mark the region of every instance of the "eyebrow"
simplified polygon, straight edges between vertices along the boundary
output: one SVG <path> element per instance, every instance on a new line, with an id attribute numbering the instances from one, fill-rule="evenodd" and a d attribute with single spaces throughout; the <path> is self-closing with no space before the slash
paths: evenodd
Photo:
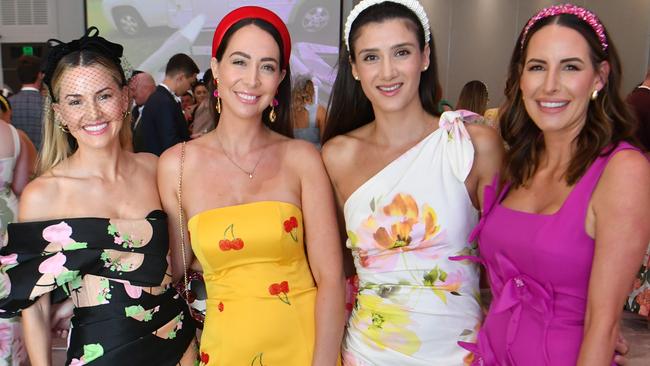
<path id="1" fill-rule="evenodd" d="M 572 57 L 568 58 L 562 59 L 561 58 L 560 63 L 574 62 L 577 62 L 584 63 L 584 62 L 581 58 L 577 57 Z M 545 64 L 547 64 L 548 63 L 544 60 L 532 58 L 525 63 L 527 64 L 533 62 Z"/>
<path id="2" fill-rule="evenodd" d="M 80 94 L 68 94 L 63 98 L 73 98 L 82 97 L 82 95 Z M 94 93 L 96 94 L 100 94 L 105 91 L 108 90 L 113 89 L 110 87 L 106 87 L 102 89 Z"/>
<path id="3" fill-rule="evenodd" d="M 416 46 L 412 43 L 410 42 L 407 42 L 403 43 L 397 44 L 391 47 L 390 49 L 395 49 L 410 46 L 410 47 L 414 47 Z M 363 49 L 358 52 L 359 54 L 364 53 L 371 52 L 375 52 L 379 51 L 379 48 L 365 48 L 367 49 Z"/>
<path id="4" fill-rule="evenodd" d="M 235 56 L 239 56 L 243 57 L 247 59 L 251 59 L 253 58 L 249 55 L 243 52 L 239 51 L 235 51 L 230 54 L 230 57 Z M 279 61 L 272 57 L 263 57 L 261 60 L 261 61 L 266 62 L 271 61 L 269 62 L 274 62 L 278 64 L 279 64 Z"/>

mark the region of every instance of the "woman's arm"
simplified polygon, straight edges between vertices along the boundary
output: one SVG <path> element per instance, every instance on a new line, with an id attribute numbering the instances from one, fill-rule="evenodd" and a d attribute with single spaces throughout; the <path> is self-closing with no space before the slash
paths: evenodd
<path id="1" fill-rule="evenodd" d="M 20 142 L 20 153 L 17 159 L 14 169 L 12 185 L 12 190 L 17 196 L 21 195 L 23 190 L 34 174 L 37 152 L 33 144 L 22 130 L 18 130 Z"/>
<path id="2" fill-rule="evenodd" d="M 45 294 L 38 299 L 35 303 L 21 312 L 22 316 L 22 323 L 25 342 L 31 365 L 36 366 L 47 366 L 51 365 L 51 348 L 50 325 L 50 298 L 49 294 Z"/>
<path id="3" fill-rule="evenodd" d="M 186 269 L 183 259 L 183 246 L 180 240 L 181 226 L 179 222 L 180 215 L 178 199 L 178 186 L 180 170 L 181 148 L 181 144 L 177 144 L 163 153 L 158 161 L 157 178 L 159 192 L 163 209 L 168 214 L 169 238 L 172 266 L 172 271 L 173 283 L 182 279 Z M 187 217 L 183 209 L 183 224 L 185 243 L 185 265 L 189 267 L 193 259 L 193 255 L 190 244 L 187 229 Z M 188 169 L 184 168 L 185 176 Z M 181 190 L 186 192 L 186 187 Z M 188 182 L 185 178 L 183 183 Z"/>
<path id="4" fill-rule="evenodd" d="M 306 244 L 310 267 L 318 288 L 315 313 L 316 321 L 316 338 L 312 365 L 336 365 L 340 352 L 340 347 L 345 324 L 344 313 L 344 276 L 342 268 L 341 247 L 337 222 L 335 205 L 330 182 L 319 154 L 313 146 L 301 141 L 291 142 L 297 150 L 291 152 L 291 156 L 301 156 L 299 165 L 301 180 L 301 202 L 304 220 Z"/>
<path id="5" fill-rule="evenodd" d="M 650 239 L 650 227 L 647 222 L 650 214 L 650 165 L 644 156 L 635 151 L 620 151 L 612 158 L 605 170 L 592 197 L 591 207 L 586 222 L 586 231 L 595 238 L 595 250 L 589 284 L 584 333 L 584 337 L 579 354 L 578 365 L 605 366 L 611 364 L 618 335 L 619 321 L 625 298 L 631 289 L 634 277 L 637 272 Z"/>
<path id="6" fill-rule="evenodd" d="M 21 311 L 22 317 L 22 322 L 26 348 L 32 365 L 37 366 L 47 366 L 51 365 L 51 340 L 50 336 L 51 332 L 50 323 L 50 298 L 49 294 L 43 294 L 33 305 Z M 51 213 L 46 209 L 55 210 L 50 199 L 55 196 L 57 189 L 56 182 L 51 180 L 54 178 L 38 178 L 27 185 L 24 190 L 19 202 L 18 217 L 19 222 L 33 221 L 48 218 Z"/>
<path id="7" fill-rule="evenodd" d="M 486 186 L 491 184 L 496 174 L 498 173 L 502 163 L 504 151 L 502 140 L 495 130 L 489 127 L 480 125 L 466 124 L 466 127 L 471 137 L 475 152 L 473 165 L 469 175 L 466 181 L 466 186 L 472 202 L 476 208 L 482 211 L 483 208 L 484 190 Z"/>

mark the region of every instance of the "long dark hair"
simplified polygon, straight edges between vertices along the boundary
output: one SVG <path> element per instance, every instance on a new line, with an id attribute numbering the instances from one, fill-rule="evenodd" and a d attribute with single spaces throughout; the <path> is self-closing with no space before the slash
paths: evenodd
<path id="1" fill-rule="evenodd" d="M 276 97 L 279 103 L 275 110 L 277 116 L 275 122 L 270 122 L 269 115 L 271 110 L 270 106 L 265 109 L 262 115 L 262 120 L 264 124 L 272 130 L 290 138 L 293 137 L 292 127 L 290 119 L 291 111 L 291 78 L 290 65 L 286 61 L 286 75 L 279 85 Z M 270 34 L 276 42 L 280 51 L 280 66 L 285 64 L 283 53 L 283 44 L 282 39 L 278 31 L 269 23 L 261 19 L 255 18 L 247 18 L 239 21 L 230 27 L 226 32 L 215 54 L 216 59 L 220 62 L 223 58 L 224 53 L 233 34 L 240 29 L 251 24 L 256 26 Z M 216 102 L 216 98 L 213 94 L 216 87 L 216 80 L 212 83 L 208 83 L 210 106 L 210 110 L 217 125 L 219 121 L 220 115 L 215 112 Z"/>
<path id="2" fill-rule="evenodd" d="M 350 51 L 343 45 L 340 52 L 337 75 L 331 93 L 323 138 L 323 143 L 336 136 L 347 133 L 369 123 L 375 119 L 373 108 L 371 103 L 364 93 L 359 82 L 353 79 L 350 62 L 355 62 L 354 44 L 359 37 L 361 28 L 365 25 L 371 23 L 381 23 L 388 20 L 399 19 L 404 19 L 408 28 L 413 30 L 419 43 L 420 51 L 425 49 L 424 30 L 418 18 L 413 12 L 403 5 L 391 2 L 384 2 L 369 7 L 356 18 L 351 27 L 349 39 Z M 424 109 L 432 115 L 439 116 L 437 104 L 441 96 L 441 88 L 439 83 L 433 36 L 429 43 L 430 50 L 428 70 L 422 71 L 419 86 L 419 97 Z"/>
<path id="3" fill-rule="evenodd" d="M 609 44 L 606 50 L 602 46 L 597 35 L 591 26 L 573 14 L 562 14 L 538 20 L 530 29 L 522 43 L 523 31 L 515 45 L 509 66 L 505 90 L 506 100 L 500 110 L 500 130 L 505 141 L 510 146 L 504 158 L 504 165 L 501 176 L 502 182 L 510 182 L 515 188 L 523 185 L 532 178 L 540 164 L 540 159 L 545 149 L 542 131 L 535 124 L 525 109 L 520 88 L 520 82 L 529 42 L 535 33 L 547 25 L 555 24 L 578 31 L 588 44 L 590 51 L 590 58 L 594 68 L 605 60 L 610 64 L 610 70 L 608 78 L 597 98 L 589 103 L 585 125 L 575 138 L 576 150 L 565 173 L 566 182 L 570 185 L 575 184 L 599 155 L 608 153 L 622 141 L 634 142 L 634 120 L 620 94 L 622 71 L 620 60 L 612 40 L 605 29 L 604 32 Z"/>

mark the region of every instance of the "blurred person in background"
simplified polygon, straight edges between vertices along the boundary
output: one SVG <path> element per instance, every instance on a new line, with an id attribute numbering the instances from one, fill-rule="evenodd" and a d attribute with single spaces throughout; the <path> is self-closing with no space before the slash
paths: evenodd
<path id="1" fill-rule="evenodd" d="M 23 55 L 18 60 L 16 69 L 17 69 L 18 78 L 22 85 L 20 91 L 8 99 L 13 107 L 13 111 L 12 122 L 15 127 L 26 132 L 30 139 L 39 151 L 41 147 L 43 98 L 40 91 L 42 86 L 41 59 L 37 57 Z"/>

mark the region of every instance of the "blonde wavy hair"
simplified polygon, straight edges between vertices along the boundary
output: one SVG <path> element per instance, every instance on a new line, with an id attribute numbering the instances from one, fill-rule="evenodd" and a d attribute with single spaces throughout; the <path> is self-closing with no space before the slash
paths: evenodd
<path id="1" fill-rule="evenodd" d="M 54 95 L 45 98 L 42 129 L 43 142 L 37 165 L 37 175 L 41 175 L 65 160 L 77 150 L 78 146 L 76 141 L 72 135 L 63 131 L 59 126 L 52 104 L 57 102 L 61 87 L 61 82 L 65 80 L 66 72 L 77 67 L 101 66 L 108 72 L 120 88 L 122 93 L 128 93 L 122 68 L 106 57 L 96 52 L 84 50 L 73 52 L 63 57 L 58 63 L 51 80 L 51 89 Z M 125 113 L 123 123 L 119 134 L 120 144 L 123 149 L 131 150 L 132 139 L 131 128 L 131 114 Z"/>

